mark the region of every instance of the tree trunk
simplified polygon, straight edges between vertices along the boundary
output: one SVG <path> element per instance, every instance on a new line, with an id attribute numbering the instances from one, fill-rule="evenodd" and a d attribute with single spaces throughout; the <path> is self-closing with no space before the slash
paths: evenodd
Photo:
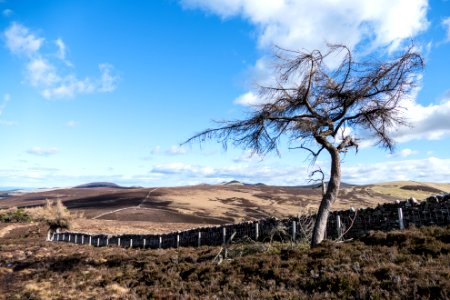
<path id="1" fill-rule="evenodd" d="M 312 239 L 311 243 L 311 247 L 314 247 L 320 244 L 323 240 L 325 236 L 327 224 L 328 217 L 331 209 L 332 204 L 336 201 L 339 191 L 341 178 L 340 159 L 339 151 L 334 148 L 332 149 L 326 149 L 329 151 L 332 160 L 331 165 L 331 172 L 329 181 L 326 192 L 323 196 L 320 205 L 317 215 L 315 224 L 314 226 Z"/>

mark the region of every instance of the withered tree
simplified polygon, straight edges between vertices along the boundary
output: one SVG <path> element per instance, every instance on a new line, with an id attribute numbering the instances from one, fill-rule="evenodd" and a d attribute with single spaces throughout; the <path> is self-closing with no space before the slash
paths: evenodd
<path id="1" fill-rule="evenodd" d="M 337 200 L 341 179 L 341 155 L 350 149 L 358 147 L 358 140 L 355 134 L 362 133 L 367 138 L 371 138 L 379 145 L 392 151 L 394 142 L 391 136 L 392 129 L 399 124 L 405 124 L 399 101 L 411 92 L 417 79 L 417 74 L 423 69 L 423 58 L 411 47 L 399 56 L 388 60 L 366 59 L 356 61 L 348 47 L 341 45 L 330 45 L 326 53 L 317 50 L 310 52 L 292 51 L 278 48 L 275 52 L 277 83 L 270 87 L 260 87 L 259 94 L 264 104 L 254 107 L 248 118 L 241 120 L 221 122 L 218 128 L 208 129 L 193 136 L 187 142 L 200 142 L 211 139 L 221 141 L 225 146 L 230 142 L 245 149 L 250 149 L 259 154 L 265 154 L 271 151 L 278 151 L 279 142 L 282 136 L 287 137 L 292 146 L 309 152 L 314 161 L 323 150 L 329 153 L 331 161 L 329 182 L 320 204 L 315 224 L 311 245 L 316 247 L 324 238 L 327 221 L 333 203 Z M 328 67 L 326 61 L 338 62 L 335 68 Z"/>

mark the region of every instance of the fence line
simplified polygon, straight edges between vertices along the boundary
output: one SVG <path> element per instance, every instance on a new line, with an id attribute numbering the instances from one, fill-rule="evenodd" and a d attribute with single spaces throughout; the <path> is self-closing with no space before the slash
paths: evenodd
<path id="1" fill-rule="evenodd" d="M 127 248 L 149 248 L 153 249 L 162 248 L 194 247 L 223 245 L 232 234 L 234 243 L 250 239 L 257 241 L 267 241 L 275 238 L 294 241 L 305 238 L 302 225 L 315 215 L 282 219 L 270 218 L 212 227 L 203 227 L 163 234 L 128 234 L 120 235 L 92 234 L 80 232 L 55 232 L 49 235 L 48 240 L 58 242 L 66 242 L 78 244 L 85 244 L 99 247 L 114 245 Z M 343 233 L 345 238 L 357 238 L 365 235 L 371 230 L 380 230 L 385 231 L 408 228 L 413 225 L 417 226 L 434 225 L 450 225 L 450 192 L 449 194 L 432 196 L 419 203 L 412 198 L 408 200 L 396 203 L 380 205 L 376 208 L 361 209 L 357 211 L 347 210 L 331 212 L 328 219 L 326 235 L 328 239 L 342 238 Z"/>

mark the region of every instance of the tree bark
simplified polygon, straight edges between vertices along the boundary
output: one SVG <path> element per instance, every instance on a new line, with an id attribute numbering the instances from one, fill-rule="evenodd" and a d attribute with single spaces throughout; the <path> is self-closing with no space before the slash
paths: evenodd
<path id="1" fill-rule="evenodd" d="M 311 247 L 315 247 L 320 244 L 323 240 L 325 236 L 328 218 L 332 205 L 336 200 L 338 196 L 340 186 L 341 176 L 340 158 L 339 151 L 335 148 L 327 148 L 327 149 L 331 156 L 331 172 L 329 181 L 325 195 L 323 195 L 315 222 L 311 244 Z"/>

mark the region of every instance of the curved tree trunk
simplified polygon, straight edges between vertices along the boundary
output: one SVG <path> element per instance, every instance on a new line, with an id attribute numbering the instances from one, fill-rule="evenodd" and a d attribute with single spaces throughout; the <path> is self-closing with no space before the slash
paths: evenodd
<path id="1" fill-rule="evenodd" d="M 314 247 L 321 243 L 325 236 L 327 224 L 328 217 L 331 209 L 332 204 L 336 201 L 338 194 L 340 186 L 341 177 L 340 158 L 339 151 L 334 148 L 332 149 L 326 149 L 329 151 L 332 160 L 331 165 L 331 172 L 329 181 L 326 192 L 323 196 L 321 201 L 313 231 L 311 246 Z"/>

